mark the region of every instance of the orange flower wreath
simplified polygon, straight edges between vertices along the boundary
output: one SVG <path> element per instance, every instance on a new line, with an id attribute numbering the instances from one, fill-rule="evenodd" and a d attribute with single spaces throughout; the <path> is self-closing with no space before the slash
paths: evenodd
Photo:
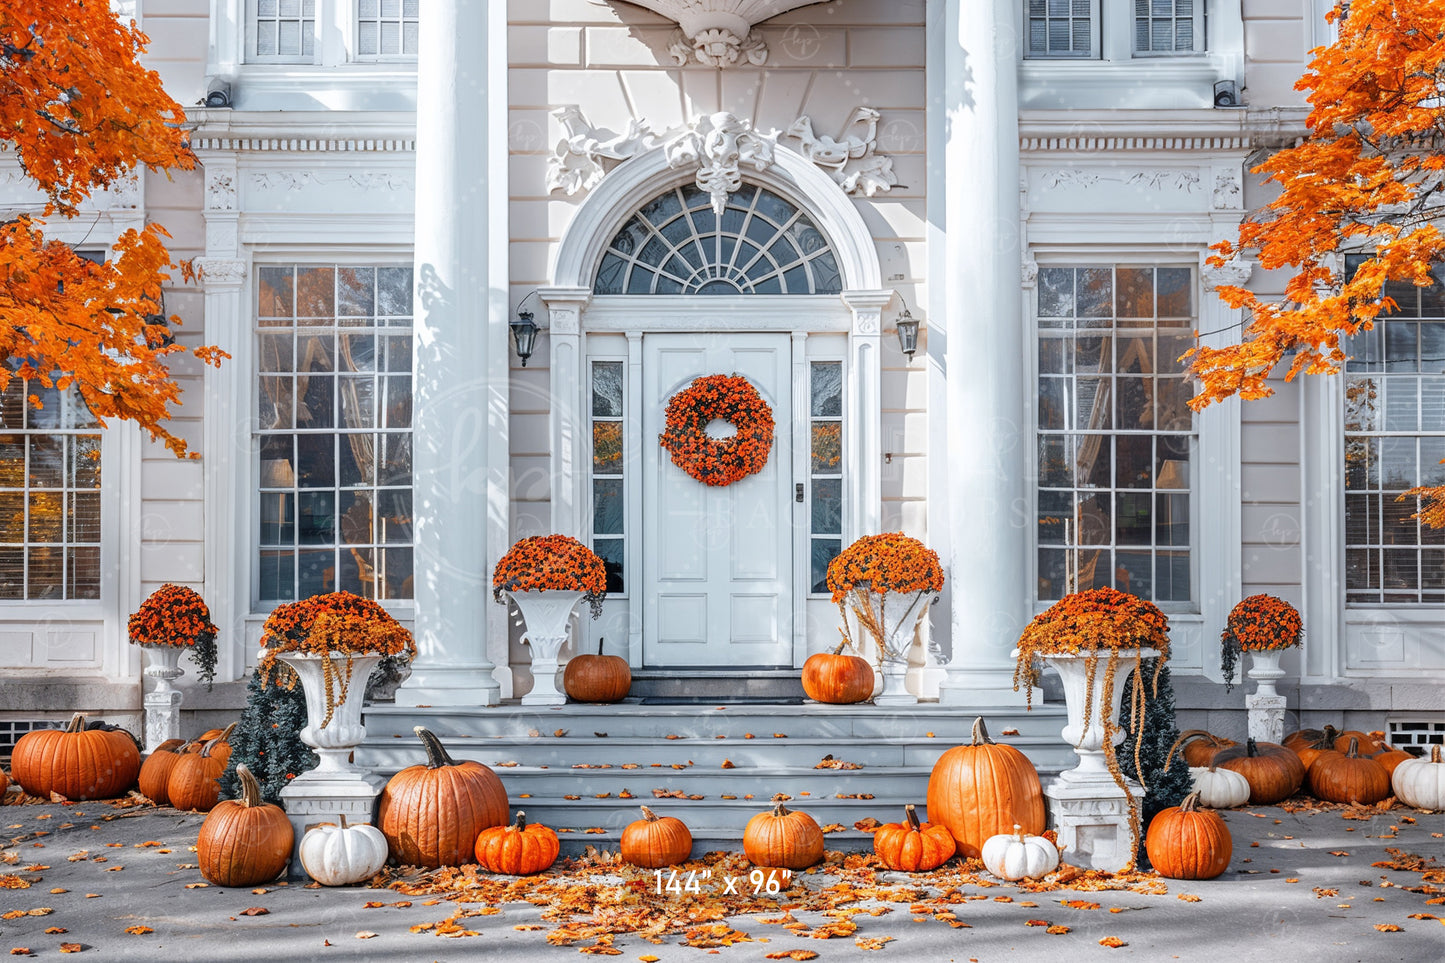
<path id="1" fill-rule="evenodd" d="M 660 446 L 670 452 L 673 463 L 695 479 L 711 486 L 727 486 L 761 470 L 767 462 L 773 441 L 774 423 L 771 409 L 745 377 L 735 374 L 700 376 L 670 400 L 666 412 L 666 429 L 659 437 Z M 723 439 L 712 439 L 705 431 L 707 424 L 714 419 L 726 420 L 736 428 L 736 435 Z"/>

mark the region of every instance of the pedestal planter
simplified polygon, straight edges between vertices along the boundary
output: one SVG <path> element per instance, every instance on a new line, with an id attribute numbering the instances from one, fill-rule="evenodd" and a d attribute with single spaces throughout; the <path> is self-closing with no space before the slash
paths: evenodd
<path id="1" fill-rule="evenodd" d="M 523 641 L 530 644 L 534 679 L 533 688 L 520 700 L 523 705 L 564 705 L 567 697 L 555 687 L 558 668 L 557 655 L 568 637 L 568 625 L 574 610 L 584 593 L 572 590 L 538 590 L 534 591 L 517 591 L 508 593 L 522 615 L 525 626 Z"/>
<path id="2" fill-rule="evenodd" d="M 367 680 L 382 656 L 371 654 L 351 655 L 351 676 L 344 699 L 336 701 L 330 720 L 324 726 L 320 724 L 327 712 L 323 660 L 330 658 L 334 674 L 346 673 L 345 654 L 322 655 L 280 652 L 276 657 L 294 670 L 301 682 L 307 705 L 308 724 L 298 735 L 319 757 L 318 767 L 296 777 L 281 791 L 282 801 L 295 833 L 292 871 L 300 873 L 299 848 L 307 827 L 323 822 L 339 822 L 343 815 L 352 822 L 372 822 L 375 799 L 385 784 L 384 778 L 349 761 L 352 751 L 366 737 L 361 715 Z"/>
<path id="3" fill-rule="evenodd" d="M 1126 779 L 1123 791 L 1108 770 L 1104 745 L 1104 720 L 1118 718 L 1123 693 L 1125 673 L 1133 671 L 1139 657 L 1152 658 L 1160 654 L 1154 649 L 1118 649 L 1115 680 L 1108 704 L 1104 703 L 1105 674 L 1112 654 L 1108 649 L 1099 653 L 1093 678 L 1089 679 L 1087 654 L 1046 655 L 1044 660 L 1058 670 L 1063 682 L 1068 721 L 1061 733 L 1081 762 L 1044 785 L 1060 844 L 1066 848 L 1071 864 L 1116 873 L 1130 864 L 1134 857 L 1130 826 L 1130 809 L 1136 809 L 1145 792 L 1137 782 Z M 1124 741 L 1123 731 L 1114 733 L 1114 744 Z"/>
<path id="4" fill-rule="evenodd" d="M 882 628 L 882 637 L 878 639 L 881 651 L 883 685 L 881 691 L 873 700 L 876 705 L 891 706 L 918 704 L 918 697 L 906 689 L 906 675 L 908 667 L 908 652 L 911 647 L 916 627 L 936 594 L 929 592 L 892 592 L 878 593 L 855 588 L 850 599 L 853 604 L 867 606 L 871 613 L 874 624 Z"/>
<path id="5" fill-rule="evenodd" d="M 1274 682 L 1286 675 L 1279 665 L 1283 650 L 1279 649 L 1248 650 L 1251 659 L 1250 678 L 1256 680 L 1258 684 L 1254 695 L 1245 695 L 1245 704 L 1248 714 L 1248 734 L 1258 741 L 1279 743 L 1283 741 L 1286 699 L 1277 693 Z"/>
<path id="6" fill-rule="evenodd" d="M 177 664 L 186 647 L 161 644 L 142 644 L 147 664 L 142 674 L 155 680 L 155 688 L 144 695 L 146 752 L 153 752 L 162 742 L 179 737 L 179 710 L 184 694 L 172 686 L 172 682 L 185 673 Z"/>

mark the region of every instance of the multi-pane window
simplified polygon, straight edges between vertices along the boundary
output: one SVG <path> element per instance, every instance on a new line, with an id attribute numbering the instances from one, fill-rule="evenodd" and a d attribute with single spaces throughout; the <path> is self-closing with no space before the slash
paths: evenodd
<path id="1" fill-rule="evenodd" d="M 1170 53 L 1191 52 L 1196 49 L 1196 0 L 1134 0 L 1135 12 L 1134 48 L 1136 53 Z"/>
<path id="2" fill-rule="evenodd" d="M 603 561 L 607 575 L 607 591 L 611 596 L 624 593 L 625 479 L 624 365 L 622 361 L 592 361 L 591 417 L 592 421 L 592 548 Z"/>
<path id="3" fill-rule="evenodd" d="M 812 593 L 827 593 L 827 566 L 842 550 L 843 464 L 843 430 L 842 363 L 837 361 L 810 363 L 810 456 L 809 465 L 810 487 L 810 584 Z"/>
<path id="4" fill-rule="evenodd" d="M 420 0 L 357 0 L 357 55 L 361 57 L 383 57 L 416 56 L 418 47 L 418 28 Z"/>
<path id="5" fill-rule="evenodd" d="M 1029 55 L 1037 57 L 1087 57 L 1093 55 L 1095 47 L 1094 26 L 1097 16 L 1094 0 L 1027 0 L 1027 26 Z"/>
<path id="6" fill-rule="evenodd" d="M 1434 287 L 1392 283 L 1385 290 L 1397 303 L 1397 311 L 1380 317 L 1369 331 L 1360 331 L 1346 342 L 1344 431 L 1346 603 L 1445 603 L 1445 530 L 1429 528 L 1412 517 L 1420 508 L 1418 498 L 1398 500 L 1401 493 L 1413 487 L 1445 485 L 1445 374 L 1445 273 L 1437 269 Z"/>
<path id="7" fill-rule="evenodd" d="M 0 397 L 0 600 L 99 599 L 101 577 L 101 426 L 73 388 L 64 392 L 12 377 Z M 28 399 L 33 393 L 42 406 L 35 407 Z"/>
<path id="8" fill-rule="evenodd" d="M 593 292 L 600 294 L 835 294 L 841 291 L 841 273 L 831 246 L 809 217 L 793 204 L 770 191 L 747 183 L 730 195 L 721 219 L 714 213 L 710 195 L 691 184 L 666 191 L 643 205 L 612 239 L 598 269 Z"/>
<path id="9" fill-rule="evenodd" d="M 258 601 L 294 600 L 341 589 L 378 600 L 413 598 L 412 391 L 412 269 L 408 266 L 336 265 L 260 266 L 257 323 L 258 575 Z"/>
<path id="10" fill-rule="evenodd" d="M 1109 585 L 1153 601 L 1188 602 L 1194 598 L 1191 499 L 1196 430 L 1187 401 L 1191 394 L 1180 357 L 1191 345 L 1195 325 L 1192 270 L 1181 266 L 1046 267 L 1039 272 L 1037 320 L 1037 598 L 1047 602 L 1070 592 Z"/>
<path id="11" fill-rule="evenodd" d="M 316 0 L 250 0 L 254 5 L 254 42 L 252 53 L 256 58 L 283 61 L 311 61 L 313 57 L 316 29 Z"/>

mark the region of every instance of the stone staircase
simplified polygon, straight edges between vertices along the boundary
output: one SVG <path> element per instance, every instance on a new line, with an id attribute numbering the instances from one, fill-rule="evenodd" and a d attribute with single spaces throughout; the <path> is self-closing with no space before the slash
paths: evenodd
<path id="1" fill-rule="evenodd" d="M 557 707 L 417 708 L 374 706 L 364 711 L 367 739 L 356 749 L 356 763 L 389 775 L 426 757 L 411 728 L 421 724 L 439 735 L 454 759 L 472 759 L 491 767 L 504 782 L 513 809 L 560 830 L 564 853 L 580 853 L 586 844 L 615 848 L 622 829 L 639 815 L 639 803 L 685 820 L 694 835 L 696 851 L 739 848 L 747 819 L 766 808 L 775 792 L 792 796 L 788 806 L 806 811 L 822 825 L 844 827 L 827 835 L 829 848 L 856 850 L 871 847 L 871 835 L 854 829 L 854 823 L 870 816 L 882 822 L 900 821 L 905 803 L 914 802 L 923 816 L 928 776 L 941 753 L 969 740 L 975 710 L 927 703 L 912 707 L 730 704 L 722 701 L 705 705 L 648 705 L 631 698 L 617 705 L 571 704 Z M 1056 773 L 1077 761 L 1058 735 L 1066 719 L 1061 705 L 985 712 L 991 736 L 1023 751 L 1044 775 Z M 814 768 L 827 756 L 855 768 Z"/>

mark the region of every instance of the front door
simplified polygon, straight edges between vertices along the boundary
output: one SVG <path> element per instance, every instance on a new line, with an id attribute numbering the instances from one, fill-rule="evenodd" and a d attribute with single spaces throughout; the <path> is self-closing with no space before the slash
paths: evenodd
<path id="1" fill-rule="evenodd" d="M 791 338 L 785 333 L 698 334 L 647 334 L 644 339 L 643 386 L 643 494 L 644 560 L 643 661 L 648 666 L 792 665 L 793 659 L 792 542 L 791 484 L 792 432 Z M 664 428 L 665 410 L 670 399 L 700 375 L 737 373 L 746 377 L 772 409 L 776 433 L 770 457 L 761 471 L 724 487 L 706 486 L 678 468 L 657 441 Z M 719 437 L 732 430 L 715 422 L 709 432 Z"/>

